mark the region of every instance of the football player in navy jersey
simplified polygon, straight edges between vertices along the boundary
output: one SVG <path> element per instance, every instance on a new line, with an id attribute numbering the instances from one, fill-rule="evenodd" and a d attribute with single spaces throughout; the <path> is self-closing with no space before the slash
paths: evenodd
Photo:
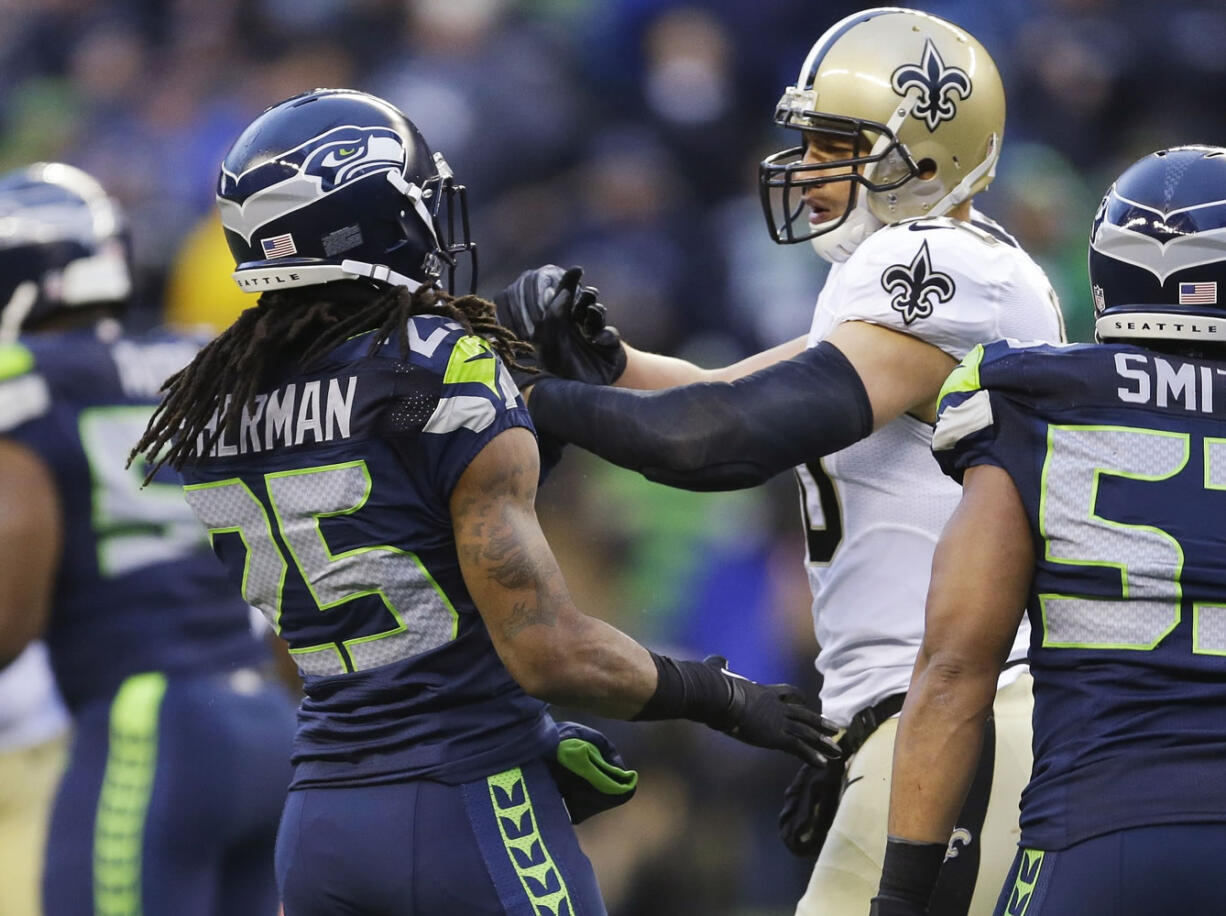
<path id="1" fill-rule="evenodd" d="M 923 643 L 897 735 L 886 869 L 874 910 L 880 914 L 922 914 L 971 774 L 1001 664 L 1025 610 L 1032 624 L 1030 660 L 1035 682 L 1034 773 L 1022 797 L 1020 848 L 995 913 L 1043 916 L 1222 913 L 1226 894 L 1226 599 L 1226 317 L 1226 148 L 1188 146 L 1159 151 L 1135 163 L 1112 185 L 1093 222 L 1089 259 L 1099 344 L 1059 347 L 1007 340 L 974 349 L 944 385 L 933 449 L 945 473 L 963 482 L 963 497 L 937 548 Z"/>
<path id="2" fill-rule="evenodd" d="M 273 854 L 278 816 L 290 775 L 286 761 L 293 731 L 293 704 L 282 685 L 264 679 L 268 647 L 252 633 L 249 609 L 232 590 L 184 500 L 177 475 L 165 468 L 142 490 L 143 468 L 124 469 L 127 451 L 152 414 L 163 374 L 189 362 L 199 343 L 166 334 L 128 336 L 117 321 L 132 288 L 121 212 L 94 179 L 67 164 L 38 164 L 0 178 L 0 335 L 0 445 L 0 665 L 10 662 L 28 641 L 43 633 L 58 687 L 72 716 L 74 738 L 49 829 L 43 895 L 46 916 L 190 914 L 197 916 L 277 913 Z"/>
<path id="3" fill-rule="evenodd" d="M 579 848 L 570 823 L 629 797 L 637 780 L 599 733 L 550 718 L 547 701 L 624 719 L 693 718 L 751 744 L 788 751 L 808 761 L 831 751 L 828 725 L 787 685 L 763 686 L 728 673 L 721 658 L 684 662 L 651 653 L 623 633 L 576 610 L 534 514 L 540 460 L 531 422 L 511 374 L 523 345 L 495 321 L 493 304 L 473 295 L 455 297 L 438 287 L 475 250 L 468 236 L 465 190 L 404 114 L 382 100 L 349 90 L 316 90 L 271 107 L 245 130 L 223 161 L 217 198 L 240 285 L 261 298 L 167 385 L 167 397 L 136 450 L 182 469 L 188 499 L 243 594 L 287 640 L 305 682 L 291 788 L 278 840 L 277 869 L 287 916 L 335 914 L 604 914 L 592 866 Z"/>

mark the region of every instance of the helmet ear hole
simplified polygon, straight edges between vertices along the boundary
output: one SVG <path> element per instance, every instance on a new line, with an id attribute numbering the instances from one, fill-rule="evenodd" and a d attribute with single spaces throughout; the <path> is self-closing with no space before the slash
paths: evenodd
<path id="1" fill-rule="evenodd" d="M 923 158 L 917 164 L 918 174 L 916 176 L 922 180 L 928 180 L 936 176 L 937 170 L 937 163 L 932 158 Z"/>

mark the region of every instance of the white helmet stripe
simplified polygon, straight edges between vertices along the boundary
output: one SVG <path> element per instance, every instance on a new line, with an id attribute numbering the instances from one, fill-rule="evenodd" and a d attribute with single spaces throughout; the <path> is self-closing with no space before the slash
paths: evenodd
<path id="1" fill-rule="evenodd" d="M 1127 230 L 1104 221 L 1091 241 L 1092 249 L 1119 261 L 1144 269 L 1154 275 L 1161 284 L 1173 274 L 1183 270 L 1226 260 L 1226 227 L 1174 238 L 1165 243 L 1147 234 Z"/>
<path id="2" fill-rule="evenodd" d="M 801 67 L 796 86 L 800 89 L 811 88 L 817 73 L 827 53 L 836 40 L 859 23 L 868 21 L 880 15 L 901 12 L 913 12 L 891 7 L 883 7 L 869 10 L 863 10 L 847 16 L 830 27 L 812 46 Z"/>

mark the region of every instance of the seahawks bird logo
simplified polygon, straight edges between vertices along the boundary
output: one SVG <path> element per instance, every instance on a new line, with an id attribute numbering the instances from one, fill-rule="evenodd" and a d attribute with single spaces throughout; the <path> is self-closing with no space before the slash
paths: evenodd
<path id="1" fill-rule="evenodd" d="M 897 264 L 886 269 L 882 274 L 881 283 L 883 289 L 892 294 L 891 306 L 902 315 L 905 324 L 909 325 L 917 319 L 929 317 L 933 312 L 935 304 L 950 301 L 957 287 L 951 277 L 932 268 L 928 244 L 925 240 L 909 265 Z"/>
<path id="2" fill-rule="evenodd" d="M 238 176 L 223 168 L 219 182 L 218 199 L 223 225 L 249 241 L 259 228 L 371 175 L 395 171 L 402 174 L 408 156 L 402 137 L 394 130 L 384 127 L 361 127 L 349 125 L 333 128 L 292 149 L 268 157 L 260 164 Z"/>
<path id="3" fill-rule="evenodd" d="M 969 848 L 973 841 L 973 834 L 967 829 L 963 827 L 956 827 L 952 833 L 944 859 L 945 862 L 958 857 L 960 848 Z"/>
<path id="4" fill-rule="evenodd" d="M 1199 230 L 1199 225 L 1226 222 L 1226 198 L 1210 202 L 1201 202 L 1178 208 L 1164 209 L 1132 201 L 1119 194 L 1113 185 L 1099 207 L 1092 224 L 1090 246 L 1093 251 L 1147 271 L 1162 285 L 1177 272 L 1219 262 L 1226 253 L 1226 228 Z"/>
<path id="5" fill-rule="evenodd" d="M 957 67 L 947 67 L 934 43 L 929 38 L 925 43 L 921 63 L 904 65 L 895 70 L 891 77 L 892 88 L 901 96 L 905 96 L 910 88 L 919 88 L 918 100 L 911 114 L 924 121 L 931 133 L 944 121 L 951 120 L 956 116 L 956 106 L 952 96 L 956 95 L 961 100 L 969 99 L 972 89 L 972 83 L 966 71 Z"/>

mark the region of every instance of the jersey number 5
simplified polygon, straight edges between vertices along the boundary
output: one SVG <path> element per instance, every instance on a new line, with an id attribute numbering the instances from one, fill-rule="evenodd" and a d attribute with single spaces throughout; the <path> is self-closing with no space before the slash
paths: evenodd
<path id="1" fill-rule="evenodd" d="M 1128 427 L 1053 425 L 1048 429 L 1048 447 L 1042 473 L 1039 525 L 1049 563 L 1119 569 L 1120 593 L 1112 597 L 1091 597 L 1050 593 L 1039 593 L 1046 647 L 1153 650 L 1180 623 L 1184 550 L 1176 538 L 1160 527 L 1112 521 L 1097 514 L 1098 488 L 1104 474 L 1140 481 L 1162 481 L 1178 475 L 1188 463 L 1192 438 L 1189 434 Z M 1193 653 L 1226 656 L 1226 605 L 1198 602 L 1193 605 Z M 1204 438 L 1204 489 L 1226 490 L 1226 439 Z M 1110 465 L 1102 464 L 1103 455 L 1113 456 Z"/>
<path id="2" fill-rule="evenodd" d="M 290 649 L 303 674 L 325 676 L 374 668 L 439 647 L 454 638 L 458 619 L 453 606 L 414 554 L 385 544 L 332 553 L 320 527 L 320 519 L 355 514 L 368 502 L 372 482 L 365 460 L 340 464 L 270 473 L 263 476 L 278 533 L 319 611 L 325 612 L 364 596 L 378 596 L 395 626 L 371 634 Z M 278 634 L 282 633 L 283 592 L 288 563 L 273 534 L 269 512 L 243 480 L 236 478 L 184 487 L 185 498 L 212 535 L 234 532 L 247 548 L 241 587 L 245 600 L 260 610 Z"/>

